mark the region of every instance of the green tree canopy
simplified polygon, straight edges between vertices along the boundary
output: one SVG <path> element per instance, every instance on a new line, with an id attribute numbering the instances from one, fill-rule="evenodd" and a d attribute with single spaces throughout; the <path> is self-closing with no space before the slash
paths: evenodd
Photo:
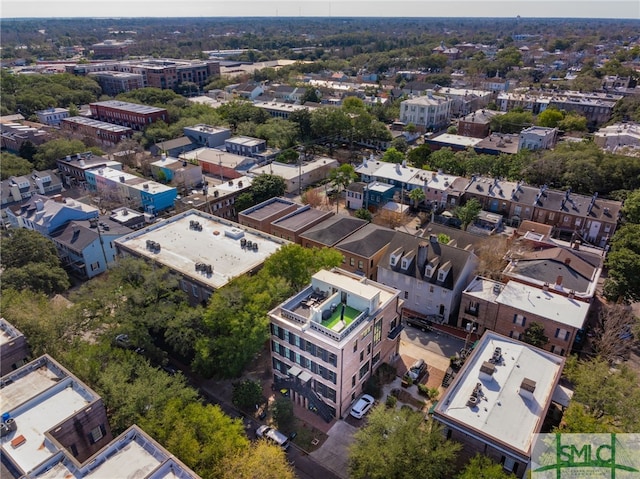
<path id="1" fill-rule="evenodd" d="M 531 112 L 513 110 L 508 112 L 503 115 L 496 115 L 491 120 L 491 128 L 494 132 L 507 133 L 518 133 L 527 127 L 533 125 L 533 116 Z"/>
<path id="2" fill-rule="evenodd" d="M 454 215 L 461 220 L 462 224 L 462 229 L 464 229 L 476 219 L 482 209 L 480 202 L 476 198 L 471 198 L 465 205 L 457 207 L 454 211 Z"/>
<path id="3" fill-rule="evenodd" d="M 636 190 L 628 194 L 623 206 L 622 211 L 625 220 L 630 223 L 640 224 L 640 189 L 636 189 Z"/>
<path id="4" fill-rule="evenodd" d="M 627 302 L 640 300 L 640 224 L 627 224 L 616 231 L 611 242 L 611 250 L 607 256 L 606 264 L 609 269 L 609 275 L 605 282 L 604 289 L 605 296 L 609 299 L 615 301 L 621 300 Z"/>
<path id="5" fill-rule="evenodd" d="M 463 470 L 457 475 L 457 479 L 515 479 L 515 475 L 506 472 L 501 464 L 492 461 L 489 457 L 478 454 L 476 454 L 465 466 Z"/>
<path id="6" fill-rule="evenodd" d="M 258 204 L 269 199 L 283 195 L 286 190 L 286 185 L 284 179 L 280 176 L 268 174 L 261 174 L 253 179 L 251 187 L 251 190 L 253 197 L 254 204 Z"/>
<path id="7" fill-rule="evenodd" d="M 563 113 L 555 108 L 551 107 L 546 109 L 538 115 L 536 119 L 536 123 L 538 126 L 554 128 L 557 127 L 564 117 Z"/>
<path id="8" fill-rule="evenodd" d="M 531 322 L 529 326 L 525 329 L 522 340 L 527 343 L 537 347 L 543 347 L 548 343 L 548 339 L 544 333 L 544 327 L 542 324 L 535 322 Z"/>
<path id="9" fill-rule="evenodd" d="M 406 159 L 405 154 L 393 147 L 389 147 L 383 155 L 382 160 L 386 162 L 393 163 L 402 163 Z"/>
<path id="10" fill-rule="evenodd" d="M 443 439 L 441 426 L 432 420 L 425 421 L 423 413 L 417 412 L 410 409 L 388 409 L 380 404 L 370 412 L 366 424 L 354 434 L 354 442 L 349 450 L 349 472 L 352 479 L 386 479 L 390 478 L 403 479 L 415 479 L 417 470 L 420 476 L 434 479 L 448 477 L 452 463 L 460 449 L 460 444 Z"/>
<path id="11" fill-rule="evenodd" d="M 431 154 L 431 150 L 428 145 L 422 144 L 415 148 L 410 149 L 407 154 L 407 159 L 410 164 L 417 168 L 422 168 L 429 164 L 429 159 Z"/>
<path id="12" fill-rule="evenodd" d="M 329 173 L 329 180 L 333 186 L 338 189 L 338 194 L 345 189 L 358 178 L 354 168 L 351 164 L 345 163 L 336 168 L 333 168 Z M 336 202 L 336 212 L 338 211 L 339 205 L 339 198 Z"/>
<path id="13" fill-rule="evenodd" d="M 296 479 L 295 471 L 289 463 L 286 455 L 282 448 L 265 440 L 261 440 L 253 443 L 247 448 L 226 456 L 223 462 L 222 473 L 219 479 L 254 479 L 258 477 L 261 479 Z"/>
<path id="14" fill-rule="evenodd" d="M 39 146 L 37 152 L 34 156 L 34 160 L 36 169 L 41 170 L 55 168 L 57 160 L 61 159 L 69 155 L 90 151 L 97 155 L 103 155 L 102 150 L 96 147 L 87 147 L 81 140 L 54 139 Z"/>
<path id="15" fill-rule="evenodd" d="M 2 152 L 0 155 L 0 174 L 2 180 L 8 179 L 11 176 L 21 176 L 30 174 L 34 168 L 32 163 L 26 159 L 22 158 L 19 156 L 6 152 Z"/>

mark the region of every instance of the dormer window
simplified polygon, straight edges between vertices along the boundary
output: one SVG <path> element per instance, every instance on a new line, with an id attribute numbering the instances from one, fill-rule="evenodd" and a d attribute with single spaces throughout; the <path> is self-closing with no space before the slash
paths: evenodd
<path id="1" fill-rule="evenodd" d="M 402 257 L 403 252 L 402 248 L 397 249 L 391 253 L 390 258 L 390 267 L 391 265 L 393 267 L 397 265 L 399 261 Z"/>
<path id="2" fill-rule="evenodd" d="M 444 282 L 447 278 L 449 272 L 451 268 L 451 264 L 450 261 L 448 261 L 442 265 L 438 271 L 438 282 Z"/>
<path id="3" fill-rule="evenodd" d="M 413 255 L 409 255 L 402 258 L 401 265 L 401 269 L 405 271 L 408 270 L 411 265 L 412 262 L 414 257 Z"/>

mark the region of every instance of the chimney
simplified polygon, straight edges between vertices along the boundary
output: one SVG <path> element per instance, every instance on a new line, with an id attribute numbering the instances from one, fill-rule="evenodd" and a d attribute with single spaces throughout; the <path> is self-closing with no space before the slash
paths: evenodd
<path id="1" fill-rule="evenodd" d="M 556 281 L 556 287 L 560 287 L 562 285 L 563 277 L 562 275 L 558 275 Z"/>
<path id="2" fill-rule="evenodd" d="M 426 264 L 427 259 L 428 255 L 428 243 L 424 241 L 419 244 L 418 249 L 417 259 L 417 263 L 419 270 L 419 271 L 423 271 Z"/>
<path id="3" fill-rule="evenodd" d="M 436 243 L 438 242 L 437 235 L 433 234 L 430 234 L 429 237 L 431 243 Z"/>

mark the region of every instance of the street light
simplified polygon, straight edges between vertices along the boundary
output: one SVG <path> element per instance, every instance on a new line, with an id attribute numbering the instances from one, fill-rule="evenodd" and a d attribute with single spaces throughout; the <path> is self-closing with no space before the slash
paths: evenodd
<path id="1" fill-rule="evenodd" d="M 97 232 L 98 232 L 99 240 L 105 264 L 105 271 L 107 270 L 108 266 L 108 262 L 104 246 L 104 243 L 101 235 L 101 231 L 99 225 L 99 217 L 94 217 L 96 218 L 90 218 L 89 221 L 92 228 L 96 228 Z"/>

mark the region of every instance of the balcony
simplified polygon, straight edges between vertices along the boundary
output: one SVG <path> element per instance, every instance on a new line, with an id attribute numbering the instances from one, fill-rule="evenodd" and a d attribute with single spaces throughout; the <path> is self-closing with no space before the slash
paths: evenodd
<path id="1" fill-rule="evenodd" d="M 404 328 L 402 324 L 400 324 L 388 332 L 387 339 L 390 340 L 395 340 L 400 334 Z"/>
<path id="2" fill-rule="evenodd" d="M 478 307 L 472 308 L 473 307 L 468 307 L 464 309 L 465 314 L 470 315 L 476 317 L 478 317 Z"/>

